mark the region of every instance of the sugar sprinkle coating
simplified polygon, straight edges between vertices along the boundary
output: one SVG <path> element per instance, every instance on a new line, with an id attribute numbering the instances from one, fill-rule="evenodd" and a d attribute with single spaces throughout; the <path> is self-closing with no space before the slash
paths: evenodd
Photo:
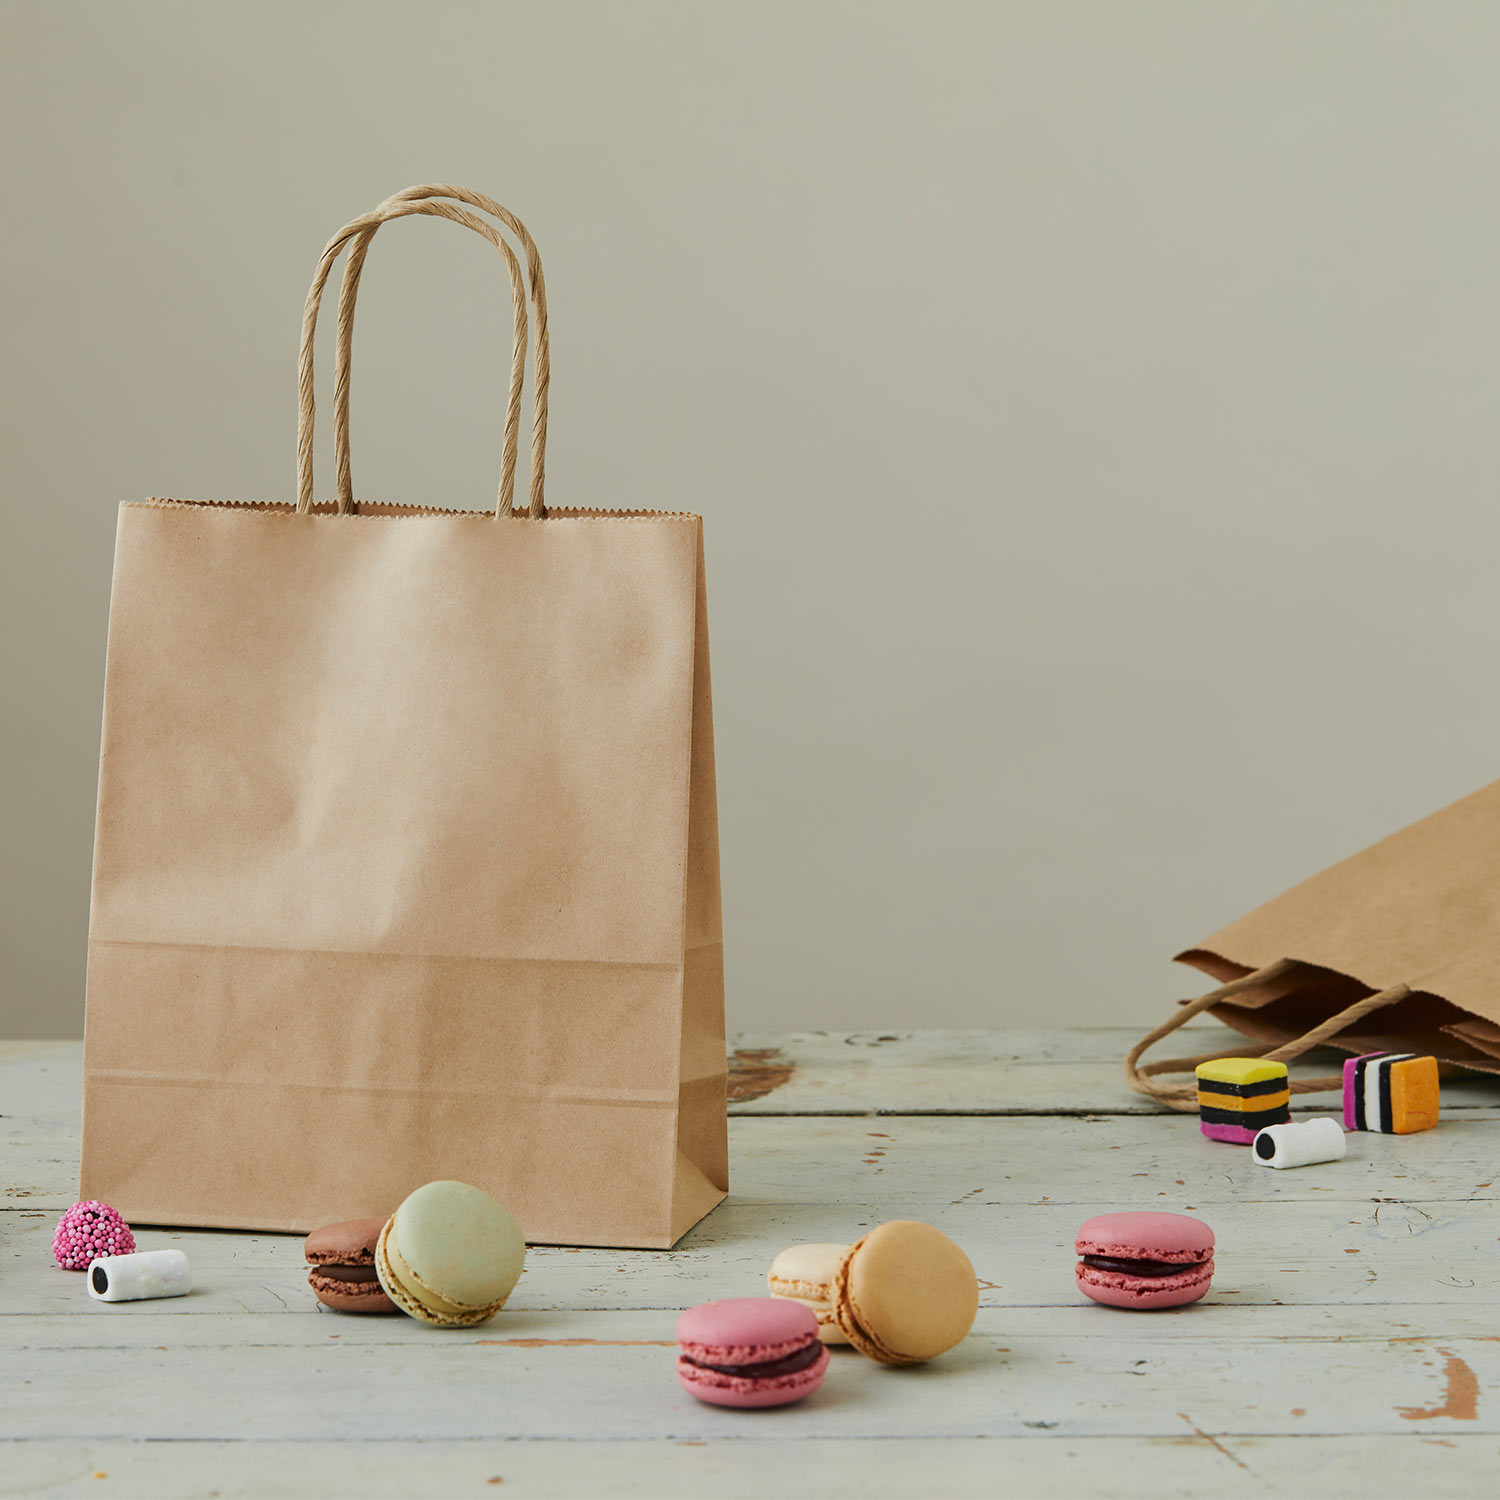
<path id="1" fill-rule="evenodd" d="M 68 1270 L 85 1271 L 96 1257 L 131 1254 L 137 1249 L 133 1233 L 118 1212 L 107 1204 L 94 1200 L 78 1202 L 64 1213 L 57 1224 L 52 1243 L 53 1254 L 59 1265 Z"/>

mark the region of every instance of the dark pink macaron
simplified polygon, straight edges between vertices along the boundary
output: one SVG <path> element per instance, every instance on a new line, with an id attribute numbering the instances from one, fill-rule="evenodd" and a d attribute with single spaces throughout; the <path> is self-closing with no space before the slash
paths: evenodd
<path id="1" fill-rule="evenodd" d="M 682 1386 L 700 1401 L 728 1407 L 767 1407 L 792 1403 L 814 1392 L 821 1384 L 830 1359 L 827 1348 L 819 1341 L 817 1317 L 808 1305 L 780 1298 L 739 1298 L 703 1303 L 684 1312 L 678 1320 L 677 1336 L 681 1351 L 676 1369 Z"/>
<path id="2" fill-rule="evenodd" d="M 1151 1310 L 1185 1305 L 1199 1299 L 1208 1291 L 1213 1276 L 1215 1236 L 1208 1224 L 1187 1215 L 1157 1212 L 1129 1211 L 1098 1215 L 1080 1226 L 1075 1244 L 1077 1285 L 1084 1295 L 1104 1305 L 1140 1310 Z"/>

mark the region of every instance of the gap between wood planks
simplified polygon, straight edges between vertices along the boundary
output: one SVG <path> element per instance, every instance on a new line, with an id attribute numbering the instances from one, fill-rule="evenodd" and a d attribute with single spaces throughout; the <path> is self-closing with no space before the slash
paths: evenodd
<path id="1" fill-rule="evenodd" d="M 926 1105 L 910 1103 L 888 1106 L 874 1104 L 820 1105 L 804 1103 L 786 1108 L 769 1107 L 743 1108 L 763 1102 L 794 1081 L 821 1077 L 828 1068 L 827 1059 L 799 1056 L 794 1040 L 784 1045 L 732 1046 L 728 1056 L 727 1100 L 730 1116 L 764 1118 L 972 1117 L 977 1118 L 1106 1118 L 1117 1117 L 1168 1118 L 1178 1113 L 1145 1098 L 1075 1107 L 1064 1103 L 1005 1105 L 996 1104 Z M 1460 1097 L 1444 1103 L 1449 1116 L 1458 1111 L 1474 1119 L 1491 1117 L 1496 1111 L 1493 1101 Z M 1292 1105 L 1293 1114 L 1337 1112 L 1338 1100 L 1331 1095 Z M 905 1035 L 885 1034 L 874 1037 L 869 1049 L 875 1056 L 884 1049 L 876 1045 L 918 1040 L 922 1033 Z M 1112 1059 L 1099 1058 L 1083 1060 L 1070 1058 L 1056 1060 L 1069 1066 L 1108 1068 Z M 1002 1059 L 994 1055 L 976 1061 L 980 1067 L 1002 1063 Z M 1005 1065 L 1022 1063 L 1019 1055 L 1003 1059 Z"/>
<path id="2" fill-rule="evenodd" d="M 808 1107 L 780 1110 L 763 1108 L 739 1110 L 735 1104 L 752 1102 L 730 1096 L 729 1116 L 743 1119 L 808 1118 L 867 1118 L 890 1117 L 1061 1118 L 1101 1119 L 1114 1117 L 1137 1118 L 1197 1118 L 1179 1112 L 1146 1106 L 1042 1107 L 920 1107 L 916 1106 L 848 1108 Z M 1476 1123 L 1500 1117 L 1491 1105 L 1451 1106 Z M 1292 1106 L 1291 1114 L 1338 1113 L 1334 1103 Z"/>
<path id="3" fill-rule="evenodd" d="M 749 1119 L 812 1118 L 957 1117 L 992 1118 L 1002 1117 L 1033 1118 L 1065 1117 L 1070 1118 L 1104 1118 L 1115 1115 L 1135 1117 L 1172 1117 L 1173 1112 L 1164 1110 L 1119 1108 L 1115 1109 L 1054 1107 L 1048 1108 L 967 1107 L 955 1108 L 905 1106 L 900 1107 L 836 1108 L 810 1107 L 783 1110 L 765 1109 L 737 1111 L 731 1098 L 729 1112 L 732 1118 Z"/>

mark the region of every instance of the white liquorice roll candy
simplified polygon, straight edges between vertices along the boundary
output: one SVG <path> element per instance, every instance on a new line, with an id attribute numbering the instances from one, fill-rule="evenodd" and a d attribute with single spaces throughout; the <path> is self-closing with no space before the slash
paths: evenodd
<path id="1" fill-rule="evenodd" d="M 1252 1152 L 1257 1164 L 1274 1168 L 1290 1168 L 1344 1159 L 1347 1144 L 1344 1131 L 1334 1118 L 1324 1116 L 1301 1122 L 1282 1123 L 1264 1128 L 1254 1138 Z"/>
<path id="2" fill-rule="evenodd" d="M 189 1262 L 184 1252 L 174 1248 L 95 1258 L 87 1269 L 88 1294 L 96 1300 L 108 1302 L 141 1300 L 186 1295 L 191 1289 L 191 1274 Z"/>

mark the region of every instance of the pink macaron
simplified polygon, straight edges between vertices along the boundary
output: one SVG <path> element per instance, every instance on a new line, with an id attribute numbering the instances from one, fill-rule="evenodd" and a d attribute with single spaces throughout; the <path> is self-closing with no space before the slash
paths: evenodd
<path id="1" fill-rule="evenodd" d="M 676 1371 L 684 1388 L 699 1400 L 716 1405 L 745 1408 L 784 1405 L 801 1399 L 819 1388 L 830 1360 L 827 1348 L 819 1341 L 817 1319 L 811 1308 L 799 1302 L 773 1298 L 739 1298 L 703 1303 L 684 1312 L 678 1320 L 677 1336 L 681 1349 Z"/>
<path id="2" fill-rule="evenodd" d="M 1080 1226 L 1075 1244 L 1077 1285 L 1084 1295 L 1101 1304 L 1142 1311 L 1181 1306 L 1198 1300 L 1209 1290 L 1214 1269 L 1215 1234 L 1206 1223 L 1186 1215 L 1157 1212 L 1129 1211 L 1098 1215 Z"/>

